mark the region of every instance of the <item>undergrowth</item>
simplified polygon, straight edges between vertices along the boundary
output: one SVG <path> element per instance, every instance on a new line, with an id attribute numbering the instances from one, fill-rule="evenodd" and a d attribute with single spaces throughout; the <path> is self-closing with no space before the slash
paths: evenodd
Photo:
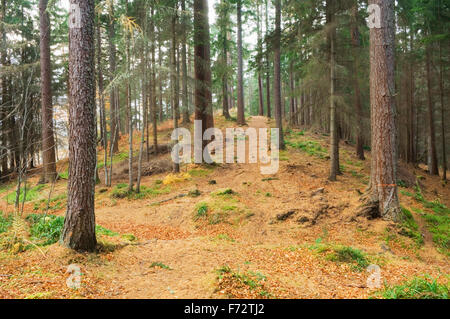
<path id="1" fill-rule="evenodd" d="M 390 286 L 386 286 L 383 291 L 379 294 L 383 297 L 387 299 L 449 299 L 449 284 L 442 284 L 438 283 L 437 279 L 433 278 L 429 276 L 425 276 L 424 278 L 416 277 L 404 283 L 397 285 Z"/>

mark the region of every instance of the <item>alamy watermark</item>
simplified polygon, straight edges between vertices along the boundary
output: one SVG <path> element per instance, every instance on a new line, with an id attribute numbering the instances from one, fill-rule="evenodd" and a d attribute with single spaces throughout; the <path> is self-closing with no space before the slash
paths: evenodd
<path id="1" fill-rule="evenodd" d="M 196 120 L 194 123 L 194 134 L 193 145 L 194 155 L 192 158 L 192 137 L 190 131 L 185 128 L 179 128 L 174 130 L 171 136 L 172 140 L 178 142 L 172 149 L 172 159 L 176 164 L 185 163 L 189 164 L 193 162 L 197 164 L 206 163 L 210 164 L 215 163 L 240 163 L 257 164 L 259 159 L 259 164 L 266 164 L 260 166 L 260 170 L 261 174 L 268 175 L 277 173 L 279 168 L 279 141 L 280 135 L 278 127 L 270 129 L 270 156 L 268 144 L 269 134 L 269 129 L 265 128 L 254 128 L 250 127 L 245 130 L 242 128 L 226 128 L 225 133 L 225 139 L 222 130 L 215 128 L 208 128 L 202 135 L 202 121 Z M 204 147 L 204 141 L 211 141 Z M 247 154 L 247 140 L 248 142 L 248 157 Z"/>
<path id="2" fill-rule="evenodd" d="M 66 273 L 69 273 L 70 275 L 66 280 L 66 284 L 68 288 L 75 289 L 79 289 L 81 286 L 81 269 L 78 265 L 74 264 L 72 264 L 67 267 Z"/>
<path id="3" fill-rule="evenodd" d="M 378 29 L 382 27 L 381 14 L 381 9 L 379 5 L 375 4 L 370 4 L 367 9 L 369 15 L 367 24 L 370 29 L 376 28 Z"/>

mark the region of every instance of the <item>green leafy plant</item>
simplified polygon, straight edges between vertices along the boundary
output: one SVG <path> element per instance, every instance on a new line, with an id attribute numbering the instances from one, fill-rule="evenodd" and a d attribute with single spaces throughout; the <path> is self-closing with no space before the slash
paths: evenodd
<path id="1" fill-rule="evenodd" d="M 30 233 L 32 240 L 43 246 L 50 245 L 57 242 L 61 235 L 64 224 L 64 217 L 60 216 L 32 214 L 25 219 L 30 222 Z"/>

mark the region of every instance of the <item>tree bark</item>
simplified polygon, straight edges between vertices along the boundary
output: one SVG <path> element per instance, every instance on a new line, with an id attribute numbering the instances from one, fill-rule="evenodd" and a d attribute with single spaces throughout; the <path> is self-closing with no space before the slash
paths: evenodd
<path id="1" fill-rule="evenodd" d="M 208 5 L 207 0 L 194 0 L 194 56 L 195 82 L 195 120 L 198 120 L 202 122 L 202 137 L 206 129 L 214 127 L 212 107 L 211 82 L 211 70 L 210 47 L 210 39 L 208 15 Z M 203 141 L 203 146 L 205 146 L 207 142 Z"/>
<path id="2" fill-rule="evenodd" d="M 99 18 L 97 28 L 97 47 L 98 51 L 97 56 L 98 91 L 100 98 L 100 121 L 102 136 L 102 142 L 104 150 L 104 165 L 105 185 L 108 185 L 109 182 L 107 164 L 108 144 L 107 137 L 106 118 L 106 114 L 104 98 L 104 90 L 103 73 L 101 63 L 102 59 L 101 50 L 101 31 L 100 20 Z"/>
<path id="3" fill-rule="evenodd" d="M 361 160 L 365 160 L 363 144 L 362 119 L 362 109 L 360 88 L 358 79 L 360 46 L 360 35 L 358 27 L 358 4 L 355 0 L 352 10 L 352 21 L 351 32 L 352 44 L 353 66 L 353 75 L 352 75 L 354 94 L 354 100 L 356 120 L 356 151 L 357 157 Z"/>
<path id="4" fill-rule="evenodd" d="M 276 12 L 275 25 L 274 43 L 273 47 L 274 53 L 274 86 L 275 108 L 275 112 L 276 126 L 279 130 L 279 145 L 280 149 L 285 149 L 283 133 L 282 120 L 282 108 L 281 85 L 281 25 L 281 0 L 275 0 L 275 8 Z"/>
<path id="5" fill-rule="evenodd" d="M 118 93 L 116 87 L 111 87 L 110 96 L 110 128 L 111 132 L 110 137 L 111 153 L 117 153 L 119 150 L 118 144 L 119 142 L 119 125 L 118 98 Z M 116 70 L 116 46 L 114 42 L 115 40 L 115 25 L 114 8 L 111 1 L 109 4 L 109 28 L 108 26 L 109 48 L 110 81 L 113 81 L 115 76 Z M 110 172 L 110 176 L 112 176 L 112 172 Z"/>
<path id="6" fill-rule="evenodd" d="M 95 53 L 94 26 L 94 0 L 71 0 L 70 3 L 79 5 L 81 21 L 81 27 L 71 27 L 69 31 L 69 73 L 70 93 L 69 120 L 71 124 L 69 128 L 69 173 L 67 209 L 62 236 L 62 243 L 66 246 L 77 251 L 94 251 L 96 247 L 94 202 L 95 185 L 96 147 L 95 112 L 95 74 L 94 57 Z"/>
<path id="7" fill-rule="evenodd" d="M 434 175 L 439 175 L 438 166 L 436 146 L 435 128 L 434 121 L 434 115 L 432 94 L 431 71 L 431 48 L 429 43 L 426 48 L 426 67 L 427 89 L 427 94 L 428 116 L 428 139 L 429 145 L 428 152 L 429 150 L 428 159 L 428 166 L 429 174 Z"/>
<path id="8" fill-rule="evenodd" d="M 188 34 L 187 26 L 186 9 L 186 5 L 185 0 L 181 0 L 181 5 L 183 26 L 183 38 L 181 52 L 182 74 L 182 78 L 183 94 L 182 98 L 183 110 L 183 124 L 187 124 L 190 123 L 189 103 L 188 94 L 188 85 L 187 62 L 187 32 Z"/>
<path id="9" fill-rule="evenodd" d="M 39 0 L 40 24 L 40 56 L 41 82 L 42 132 L 43 173 L 41 179 L 41 181 L 45 183 L 49 181 L 52 182 L 57 176 L 56 168 L 55 145 L 53 127 L 52 89 L 51 78 L 50 42 L 50 38 L 51 34 L 49 16 L 47 9 L 48 0 Z"/>
<path id="10" fill-rule="evenodd" d="M 372 0 L 368 3 L 378 5 L 381 9 L 381 18 L 382 28 L 370 28 L 370 86 L 372 147 L 371 158 L 371 177 L 368 195 L 368 206 L 373 205 L 376 212 L 375 216 L 380 216 L 384 219 L 396 221 L 400 221 L 402 217 L 398 199 L 397 181 L 396 177 L 397 171 L 397 159 L 396 138 L 397 132 L 395 118 L 395 27 L 394 0 Z"/>
<path id="11" fill-rule="evenodd" d="M 271 119 L 271 103 L 270 84 L 270 60 L 269 47 L 267 43 L 266 45 L 266 93 L 267 113 L 267 117 Z M 266 0 L 265 3 L 265 13 L 266 33 L 266 37 L 269 33 L 269 28 L 268 7 L 268 1 L 270 0 Z"/>
<path id="12" fill-rule="evenodd" d="M 442 40 L 439 43 L 439 81 L 440 91 L 441 113 L 441 129 L 442 151 L 442 167 L 443 173 L 442 180 L 446 182 L 447 176 L 447 165 L 446 148 L 445 127 L 446 121 L 445 123 L 445 118 L 444 111 L 445 113 L 444 94 L 444 82 L 443 78 L 444 71 L 442 55 Z"/>
<path id="13" fill-rule="evenodd" d="M 178 129 L 178 98 L 177 85 L 178 81 L 176 69 L 177 59 L 176 48 L 177 50 L 177 40 L 176 33 L 177 17 L 178 1 L 175 1 L 173 17 L 172 16 L 171 31 L 172 35 L 171 48 L 170 53 L 171 51 L 171 78 L 172 100 L 173 124 L 174 130 Z M 173 164 L 173 169 L 174 173 L 180 173 L 180 164 L 174 161 Z"/>
<path id="14" fill-rule="evenodd" d="M 257 26 L 258 48 L 258 62 L 257 60 L 258 68 L 258 82 L 259 104 L 259 108 L 258 112 L 259 116 L 263 116 L 264 114 L 264 98 L 263 85 L 261 73 L 262 71 L 262 38 L 261 23 L 260 12 L 261 14 L 260 7 L 260 0 L 258 0 L 257 3 Z"/>
<path id="15" fill-rule="evenodd" d="M 244 97 L 243 76 L 243 58 L 242 35 L 242 0 L 237 0 L 237 39 L 238 61 L 238 86 L 237 109 L 237 125 L 245 125 Z"/>

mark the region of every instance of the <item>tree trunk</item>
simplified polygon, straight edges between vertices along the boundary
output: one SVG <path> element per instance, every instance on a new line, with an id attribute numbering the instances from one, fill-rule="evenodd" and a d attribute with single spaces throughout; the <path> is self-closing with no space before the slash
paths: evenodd
<path id="1" fill-rule="evenodd" d="M 100 21 L 98 21 L 97 30 L 97 47 L 98 51 L 97 56 L 97 62 L 98 84 L 98 93 L 100 97 L 100 110 L 101 120 L 102 142 L 104 150 L 104 165 L 105 185 L 108 185 L 108 179 L 107 158 L 108 150 L 107 152 L 108 144 L 107 138 L 106 117 L 106 113 L 104 99 L 104 92 L 103 73 L 101 65 L 102 58 L 101 51 L 101 32 Z"/>
<path id="2" fill-rule="evenodd" d="M 398 221 L 402 219 L 399 205 L 396 174 L 397 170 L 397 161 L 396 138 L 397 133 L 395 119 L 395 27 L 394 0 L 371 0 L 370 3 L 380 6 L 382 28 L 371 28 L 370 33 L 370 86 L 372 147 L 371 158 L 371 179 L 368 194 L 368 206 L 372 205 L 376 215 L 388 220 Z"/>
<path id="3" fill-rule="evenodd" d="M 237 0 L 237 39 L 238 61 L 238 86 L 237 109 L 237 125 L 245 125 L 244 102 L 244 98 L 243 75 L 243 58 L 242 35 L 242 0 Z"/>
<path id="4" fill-rule="evenodd" d="M 295 107 L 295 86 L 294 71 L 294 67 L 293 62 L 291 59 L 290 68 L 290 73 L 289 71 L 290 77 L 290 116 L 289 118 L 291 127 L 292 126 L 296 126 L 297 124 L 296 114 Z"/>
<path id="5" fill-rule="evenodd" d="M 111 140 L 111 153 L 117 153 L 119 149 L 118 145 L 119 141 L 119 125 L 118 98 L 118 94 L 117 90 L 113 85 L 110 92 L 110 122 L 111 120 L 110 128 L 111 132 L 110 136 Z M 114 42 L 115 40 L 115 27 L 114 8 L 111 1 L 109 4 L 109 16 L 110 16 L 108 32 L 109 42 L 109 53 L 110 75 L 110 81 L 113 81 L 115 76 L 116 70 L 116 46 Z M 112 176 L 111 171 L 109 176 Z M 112 162 L 111 165 L 112 168 Z"/>
<path id="6" fill-rule="evenodd" d="M 267 117 L 271 119 L 271 103 L 270 84 L 270 64 L 269 51 L 269 47 L 267 43 L 266 46 L 266 93 L 267 113 Z M 270 34 L 269 33 L 269 28 L 268 7 L 268 1 L 270 0 L 266 0 L 265 5 L 265 15 L 266 31 L 266 35 Z"/>
<path id="7" fill-rule="evenodd" d="M 96 161 L 95 110 L 95 74 L 94 57 L 95 53 L 94 36 L 94 0 L 70 0 L 71 5 L 79 5 L 81 27 L 71 26 L 69 33 L 69 75 L 70 91 L 69 120 L 71 124 L 69 128 L 69 175 L 67 208 L 62 235 L 62 243 L 66 246 L 77 251 L 94 251 L 96 247 L 94 202 L 95 184 L 94 180 Z"/>
<path id="8" fill-rule="evenodd" d="M 183 113 L 183 124 L 187 124 L 190 123 L 189 105 L 188 94 L 188 85 L 187 62 L 187 37 L 188 29 L 183 32 L 183 39 L 181 51 L 182 75 L 183 97 L 182 95 Z M 183 19 L 182 18 L 183 24 L 183 29 L 187 29 L 186 6 L 185 0 L 181 0 L 181 7 Z"/>
<path id="9" fill-rule="evenodd" d="M 5 119 L 8 114 L 9 103 L 7 89 L 8 91 L 7 80 L 6 75 L 2 75 L 1 80 L 2 96 L 1 94 L 2 101 L 1 99 L 2 106 L 0 114 L 1 118 L 2 130 L 1 138 L 2 146 L 0 153 L 1 157 L 2 180 L 6 177 L 9 171 L 8 166 L 8 126 Z M 2 0 L 0 31 L 1 41 L 0 51 L 1 59 L 0 61 L 2 66 L 3 67 L 7 65 L 7 53 L 6 49 L 7 45 L 6 40 L 6 34 L 3 22 L 5 21 L 6 13 L 6 0 Z"/>
<path id="10" fill-rule="evenodd" d="M 274 49 L 274 86 L 275 108 L 275 112 L 276 126 L 279 130 L 279 146 L 281 150 L 285 148 L 283 135 L 282 120 L 282 108 L 281 85 L 281 25 L 281 0 L 275 0 L 275 8 L 276 12 L 275 27 L 274 41 L 273 45 Z"/>
<path id="11" fill-rule="evenodd" d="M 43 173 L 41 179 L 44 183 L 48 181 L 52 182 L 57 176 L 56 169 L 55 146 L 53 128 L 52 88 L 51 79 L 50 43 L 50 25 L 49 16 L 47 9 L 48 0 L 39 0 L 40 24 L 40 54 L 41 82 L 42 130 L 42 141 L 43 163 Z"/>
<path id="12" fill-rule="evenodd" d="M 146 40 L 142 45 L 142 51 L 141 53 L 142 57 L 141 62 L 142 80 L 142 84 L 141 86 L 142 90 L 141 94 L 142 102 L 142 111 L 143 121 L 140 132 L 141 134 L 138 163 L 137 181 L 136 184 L 136 193 L 140 193 L 140 188 L 142 172 L 142 163 L 144 148 L 146 128 L 148 133 L 148 128 L 147 124 L 148 118 L 147 106 L 148 100 L 147 74 L 148 52 L 148 43 Z M 147 7 L 145 1 L 140 3 L 142 12 L 140 12 L 142 20 L 142 27 L 144 38 L 148 38 L 147 25 Z M 148 146 L 147 148 L 147 158 L 148 156 Z"/>
<path id="13" fill-rule="evenodd" d="M 176 56 L 177 56 L 176 52 L 177 46 L 176 30 L 177 18 L 178 1 L 175 1 L 174 9 L 174 13 L 172 19 L 171 27 L 172 39 L 171 44 L 172 46 L 170 51 L 171 55 L 171 78 L 172 100 L 172 106 L 173 124 L 174 130 L 178 129 L 178 98 L 177 85 L 178 81 L 176 69 L 177 60 Z M 174 173 L 180 173 L 180 165 L 175 160 L 173 163 L 173 169 Z"/>
<path id="14" fill-rule="evenodd" d="M 428 121 L 428 143 L 429 141 L 428 150 L 429 151 L 428 158 L 428 166 L 429 174 L 434 175 L 439 175 L 438 166 L 436 146 L 435 128 L 434 121 L 434 115 L 432 94 L 431 71 L 431 48 L 429 43 L 426 48 L 426 67 L 427 87 Z"/>
<path id="15" fill-rule="evenodd" d="M 356 120 L 356 151 L 357 157 L 361 160 L 365 160 L 363 144 L 362 119 L 362 109 L 360 88 L 358 78 L 359 67 L 360 41 L 360 35 L 358 27 L 358 4 L 355 0 L 352 10 L 352 23 L 351 32 L 352 44 L 353 66 L 353 75 L 352 75 L 354 94 L 354 100 Z"/>
<path id="16" fill-rule="evenodd" d="M 155 58 L 156 52 L 156 47 L 155 43 L 156 39 L 155 34 L 155 24 L 153 19 L 154 15 L 154 6 L 152 3 L 151 14 L 152 19 L 151 24 L 151 33 L 152 33 L 151 37 L 153 41 L 151 45 L 152 55 L 152 114 L 152 118 L 153 140 L 153 146 L 156 155 L 158 152 L 158 145 L 157 128 L 158 112 L 156 92 L 156 56 Z M 162 109 L 162 104 L 161 91 L 162 91 L 161 84 L 160 80 L 160 99 L 159 104 Z M 159 59 L 161 59 L 161 53 L 159 50 Z"/>
<path id="17" fill-rule="evenodd" d="M 335 46 L 336 40 L 335 9 L 334 4 L 329 1 L 327 3 L 327 19 L 330 26 L 329 36 L 328 34 L 330 52 L 329 50 L 330 68 L 330 172 L 329 181 L 336 181 L 336 176 L 340 173 L 339 160 L 339 143 L 338 124 L 336 110 L 336 61 L 336 50 Z"/>
<path id="18" fill-rule="evenodd" d="M 261 65 L 262 57 L 262 38 L 261 23 L 260 12 L 261 14 L 260 7 L 260 1 L 258 0 L 257 3 L 257 26 L 258 48 L 258 62 L 257 60 L 258 66 L 258 82 L 259 104 L 259 108 L 258 112 L 259 116 L 263 116 L 264 114 L 264 99 L 263 86 L 261 73 L 262 71 L 262 63 Z"/>
<path id="19" fill-rule="evenodd" d="M 129 180 L 128 191 L 131 192 L 133 191 L 133 165 L 132 167 L 133 159 L 133 128 L 131 100 L 131 88 L 130 81 L 128 78 L 126 81 L 126 88 L 127 92 L 126 96 L 127 100 L 127 118 L 129 139 L 129 147 L 128 154 L 129 152 L 128 163 L 128 172 Z M 130 66 L 131 62 L 130 53 L 130 35 L 127 29 L 126 40 L 126 64 L 127 74 L 130 74 Z M 128 0 L 126 0 L 126 13 L 129 17 L 129 4 Z"/>
<path id="20" fill-rule="evenodd" d="M 442 41 L 439 41 L 439 80 L 440 91 L 441 113 L 441 129 L 442 151 L 442 167 L 443 173 L 442 180 L 446 181 L 447 175 L 447 166 L 446 149 L 445 126 L 446 122 L 445 121 L 444 109 L 445 111 L 444 98 L 444 87 L 443 74 L 444 72 L 442 54 Z"/>
<path id="21" fill-rule="evenodd" d="M 203 137 L 205 130 L 214 126 L 212 107 L 211 82 L 211 71 L 210 48 L 210 39 L 208 15 L 208 5 L 207 0 L 194 0 L 194 58 L 195 80 L 195 120 L 202 121 L 202 128 L 201 133 Z M 203 141 L 203 146 L 206 146 L 206 141 Z"/>

